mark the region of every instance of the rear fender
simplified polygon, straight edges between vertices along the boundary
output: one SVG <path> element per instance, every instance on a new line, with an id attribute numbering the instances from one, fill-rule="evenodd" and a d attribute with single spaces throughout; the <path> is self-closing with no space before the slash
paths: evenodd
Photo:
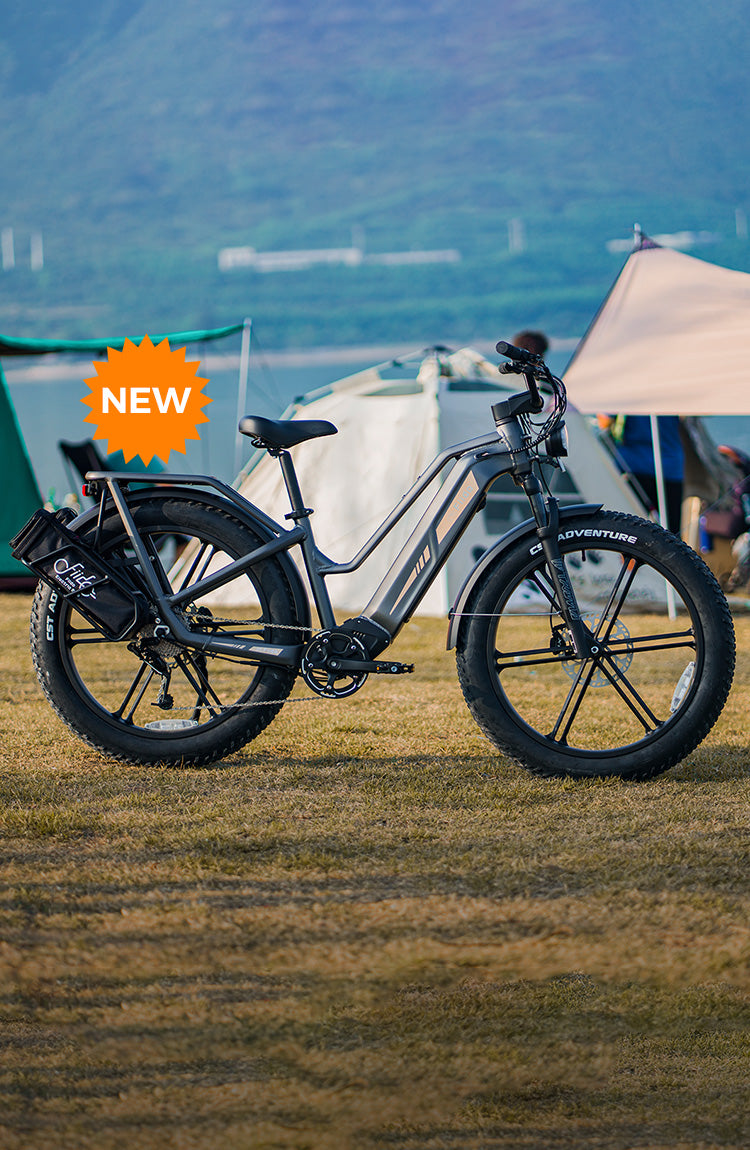
<path id="1" fill-rule="evenodd" d="M 463 612 L 474 588 L 489 567 L 495 563 L 502 555 L 521 540 L 535 536 L 537 530 L 535 521 L 531 518 L 524 521 L 505 534 L 483 554 L 467 577 L 449 613 L 449 626 L 447 640 L 447 650 L 453 649 L 456 645 Z M 561 522 L 574 517 L 591 517 L 601 510 L 601 504 L 582 504 L 560 507 L 559 514 Z"/>
<path id="2" fill-rule="evenodd" d="M 154 498 L 162 499 L 167 498 L 189 499 L 200 503 L 206 507 L 220 511 L 254 531 L 264 543 L 276 539 L 283 529 L 265 513 L 243 498 L 241 503 L 236 503 L 204 489 L 198 489 L 192 486 L 162 483 L 155 487 L 128 491 L 127 504 L 131 509 Z M 282 567 L 291 588 L 298 617 L 302 626 L 311 627 L 310 604 L 298 569 L 288 552 L 280 551 L 274 557 Z M 96 522 L 99 508 L 95 507 L 84 513 L 69 525 L 73 530 L 78 531 Z"/>

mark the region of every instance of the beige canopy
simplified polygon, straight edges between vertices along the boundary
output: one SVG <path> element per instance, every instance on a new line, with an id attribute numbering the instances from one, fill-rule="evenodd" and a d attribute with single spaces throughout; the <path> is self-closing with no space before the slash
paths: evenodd
<path id="1" fill-rule="evenodd" d="M 564 376 L 570 402 L 584 413 L 665 414 L 691 415 L 750 414 L 750 274 L 719 267 L 680 252 L 656 246 L 647 239 L 630 255 L 586 336 L 582 340 Z"/>

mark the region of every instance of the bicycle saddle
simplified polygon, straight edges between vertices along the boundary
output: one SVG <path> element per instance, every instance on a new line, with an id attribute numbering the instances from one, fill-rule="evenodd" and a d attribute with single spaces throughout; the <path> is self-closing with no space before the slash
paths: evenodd
<path id="1" fill-rule="evenodd" d="M 308 440 L 337 433 L 338 429 L 331 422 L 320 420 L 275 420 L 254 416 L 244 416 L 239 423 L 239 431 L 243 434 L 249 436 L 257 446 L 276 448 L 288 448 Z"/>

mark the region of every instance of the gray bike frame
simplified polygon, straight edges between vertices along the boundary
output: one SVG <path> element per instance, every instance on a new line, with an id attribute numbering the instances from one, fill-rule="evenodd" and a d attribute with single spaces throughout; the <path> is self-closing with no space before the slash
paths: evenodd
<path id="1" fill-rule="evenodd" d="M 289 452 L 278 453 L 292 509 L 288 517 L 296 521 L 291 530 L 283 527 L 224 482 L 204 475 L 169 475 L 169 486 L 210 486 L 265 527 L 274 537 L 259 547 L 186 588 L 168 594 L 164 589 L 136 526 L 121 485 L 134 482 L 153 483 L 153 475 L 129 472 L 88 472 L 87 481 L 105 484 L 123 523 L 149 589 L 159 607 L 160 623 L 178 642 L 219 655 L 229 655 L 252 662 L 298 666 L 302 644 L 277 644 L 196 633 L 188 628 L 176 609 L 222 586 L 257 563 L 299 545 L 322 628 L 335 628 L 335 618 L 325 581 L 328 576 L 353 572 L 360 567 L 448 464 L 453 464 L 404 546 L 361 614 L 379 624 L 393 639 L 413 613 L 484 500 L 489 485 L 501 475 L 514 471 L 529 472 L 531 456 L 524 450 L 517 427 L 505 426 L 441 452 L 350 562 L 334 563 L 317 549 L 310 520 L 311 510 L 304 506 Z"/>

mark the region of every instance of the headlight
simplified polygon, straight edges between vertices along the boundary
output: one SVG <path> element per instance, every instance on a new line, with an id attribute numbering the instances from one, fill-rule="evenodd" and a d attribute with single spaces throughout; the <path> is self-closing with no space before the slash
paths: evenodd
<path id="1" fill-rule="evenodd" d="M 568 433 L 565 424 L 561 423 L 544 441 L 545 453 L 551 457 L 559 457 L 568 455 Z"/>

